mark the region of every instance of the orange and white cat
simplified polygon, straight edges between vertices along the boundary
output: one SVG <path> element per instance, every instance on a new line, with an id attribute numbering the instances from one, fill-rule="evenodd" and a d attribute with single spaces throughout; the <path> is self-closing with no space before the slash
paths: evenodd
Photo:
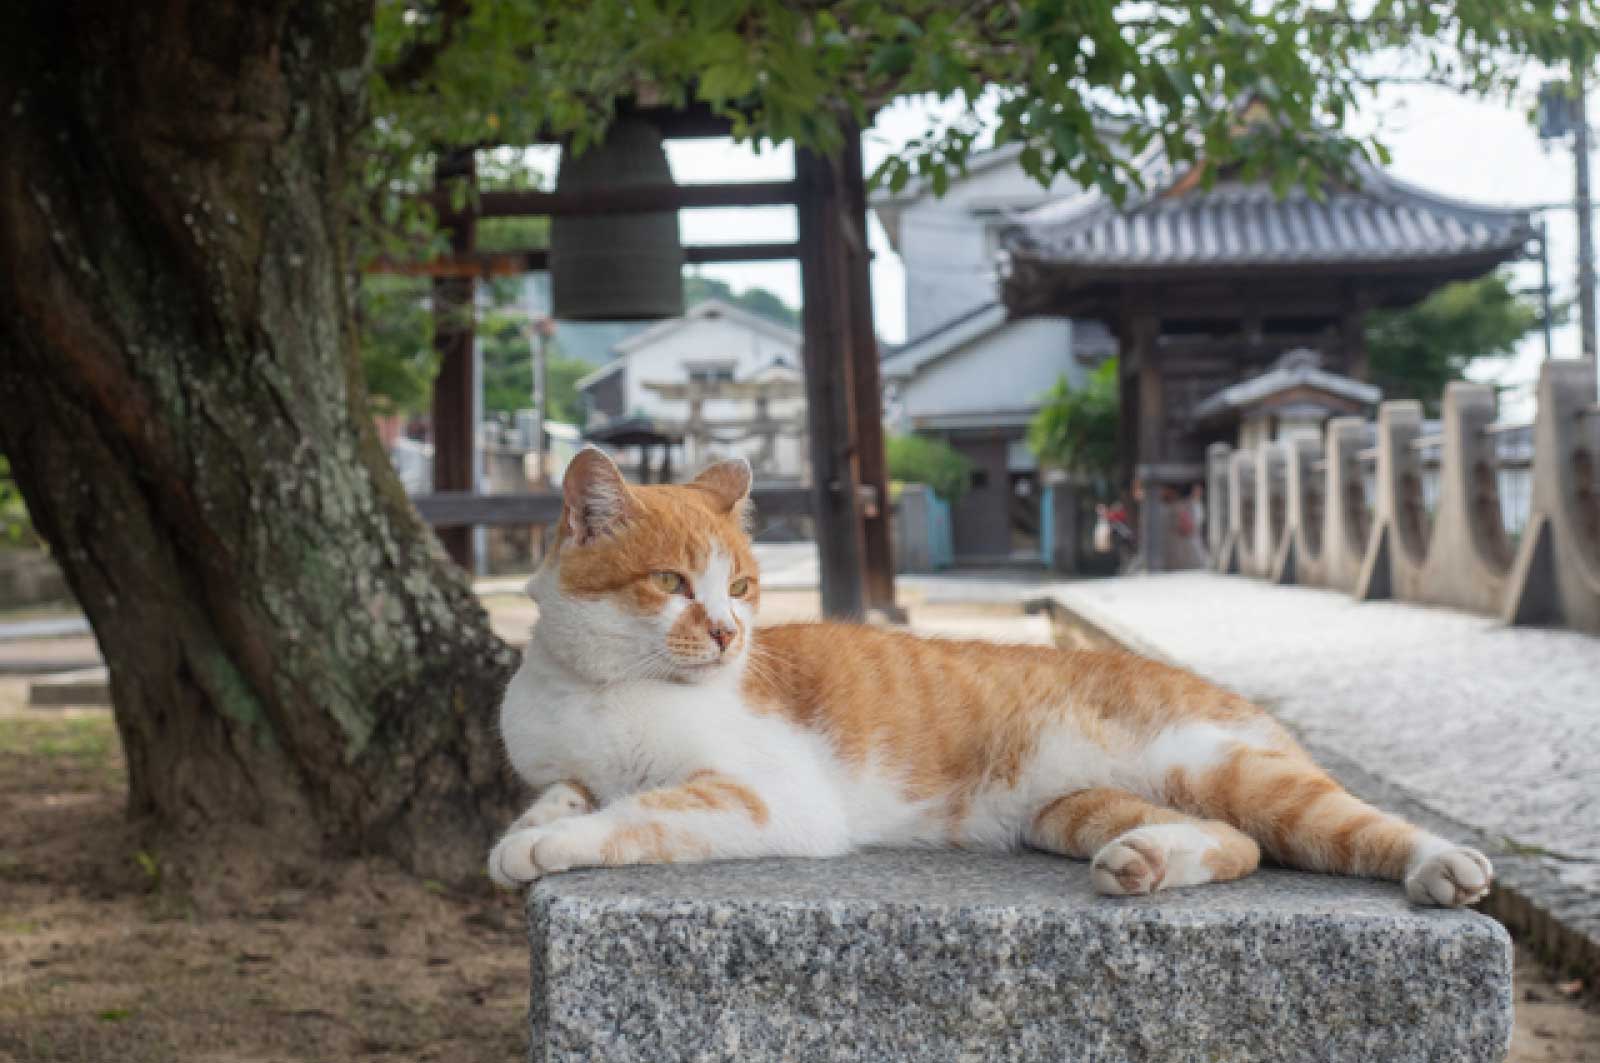
<path id="1" fill-rule="evenodd" d="M 493 850 L 488 872 L 505 887 L 571 868 L 772 856 L 832 857 L 866 846 L 943 847 L 1004 851 L 1025 846 L 1092 861 L 1092 882 L 1104 894 L 1127 895 L 1238 878 L 1256 869 L 1262 851 L 1290 867 L 1400 880 L 1415 903 L 1458 907 L 1483 897 L 1493 876 L 1488 859 L 1358 801 L 1315 765 L 1278 724 L 1248 702 L 1181 670 L 1127 654 L 923 639 L 869 626 L 823 623 L 755 628 L 760 579 L 744 526 L 751 472 L 743 461 L 722 462 L 684 486 L 629 487 L 603 452 L 579 453 L 564 479 L 565 510 L 556 545 L 529 585 L 541 616 L 501 708 L 502 734 L 515 769 L 542 793 Z"/>

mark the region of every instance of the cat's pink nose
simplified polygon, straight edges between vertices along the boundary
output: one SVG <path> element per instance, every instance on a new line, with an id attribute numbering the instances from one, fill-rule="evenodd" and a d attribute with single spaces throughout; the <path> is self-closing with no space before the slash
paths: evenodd
<path id="1" fill-rule="evenodd" d="M 736 633 L 733 627 L 713 620 L 708 625 L 708 632 L 710 636 L 717 644 L 720 650 L 725 650 L 732 641 Z"/>

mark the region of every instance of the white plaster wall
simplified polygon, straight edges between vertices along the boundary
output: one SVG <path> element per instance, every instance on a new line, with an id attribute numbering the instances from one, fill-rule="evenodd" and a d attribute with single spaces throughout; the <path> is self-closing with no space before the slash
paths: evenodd
<path id="1" fill-rule="evenodd" d="M 903 215 L 900 247 L 905 271 L 907 336 L 912 339 L 997 298 L 995 266 L 984 223 L 957 207 L 929 199 L 909 209 Z"/>
<path id="2" fill-rule="evenodd" d="M 799 346 L 760 330 L 752 329 L 730 318 L 695 318 L 652 343 L 629 352 L 625 369 L 625 415 L 641 414 L 668 420 L 684 420 L 688 414 L 687 402 L 667 400 L 643 386 L 647 381 L 687 382 L 690 365 L 698 363 L 732 363 L 735 379 L 749 379 L 781 357 L 798 370 L 800 362 Z M 742 455 L 754 459 L 762 447 L 759 439 L 753 438 L 733 444 L 714 444 L 704 452 L 675 455 L 676 471 L 681 475 L 718 458 Z M 780 435 L 776 445 L 776 476 L 799 477 L 806 467 L 804 439 Z M 707 402 L 703 408 L 704 417 L 711 420 L 749 418 L 755 410 L 752 402 Z M 776 418 L 803 418 L 804 398 L 770 402 L 770 413 Z"/>
<path id="3" fill-rule="evenodd" d="M 903 209 L 900 219 L 899 247 L 906 278 L 907 337 L 912 339 L 996 298 L 995 256 L 999 246 L 995 234 L 1006 218 L 981 212 L 1025 210 L 1076 191 L 1077 185 L 1060 178 L 1047 190 L 1040 187 L 1013 161 L 978 172 L 954 183 L 942 200 L 928 195 Z"/>
<path id="4" fill-rule="evenodd" d="M 687 414 L 686 403 L 666 401 L 642 385 L 649 381 L 687 382 L 689 364 L 732 362 L 736 379 L 748 378 L 780 356 L 798 369 L 800 363 L 798 345 L 782 341 L 766 333 L 750 329 L 725 318 L 696 319 L 649 345 L 630 351 L 626 368 L 626 412 L 679 419 Z M 749 415 L 750 404 L 731 402 L 708 402 L 704 408 L 705 417 L 715 419 Z M 784 404 L 774 403 L 774 413 L 781 413 Z"/>
<path id="5" fill-rule="evenodd" d="M 1063 374 L 1080 387 L 1088 371 L 1071 357 L 1072 322 L 1063 318 L 1027 318 L 1009 324 L 929 364 L 903 385 L 900 395 L 907 417 L 915 417 L 1037 408 L 1040 398 Z"/>

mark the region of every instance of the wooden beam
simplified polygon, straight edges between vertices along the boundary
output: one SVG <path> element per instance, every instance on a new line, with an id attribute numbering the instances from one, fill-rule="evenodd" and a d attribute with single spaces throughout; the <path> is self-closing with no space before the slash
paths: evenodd
<path id="1" fill-rule="evenodd" d="M 1139 549 L 1144 559 L 1146 572 L 1164 572 L 1164 543 L 1162 533 L 1160 487 L 1150 479 L 1150 470 L 1165 461 L 1166 418 L 1165 381 L 1157 356 L 1155 342 L 1160 322 L 1152 317 L 1141 317 L 1134 322 L 1144 355 L 1135 378 L 1137 385 L 1137 455 L 1135 471 L 1143 496 L 1139 506 L 1140 534 Z"/>
<path id="2" fill-rule="evenodd" d="M 466 491 L 447 491 L 412 498 L 413 504 L 424 520 L 436 528 L 462 528 L 474 526 L 507 526 L 554 523 L 559 519 L 563 498 L 559 491 L 541 491 L 518 494 L 482 495 Z M 751 492 L 758 516 L 763 519 L 810 515 L 813 511 L 813 495 L 808 487 L 757 483 Z"/>
<path id="3" fill-rule="evenodd" d="M 859 130 L 849 126 L 839 164 L 849 331 L 849 346 L 857 483 L 873 492 L 872 504 L 861 507 L 865 605 L 868 609 L 881 611 L 897 622 L 905 619 L 896 604 L 887 463 L 883 431 L 882 390 L 871 294 L 870 257 L 867 241 L 867 199 Z"/>
<path id="4" fill-rule="evenodd" d="M 770 242 L 718 245 L 697 245 L 684 248 L 685 261 L 690 264 L 790 260 L 797 259 L 800 253 L 799 242 Z"/>
<path id="5" fill-rule="evenodd" d="M 477 486 L 472 463 L 475 406 L 474 397 L 473 346 L 474 282 L 470 276 L 444 275 L 433 280 L 434 347 L 440 358 L 432 396 L 433 462 L 433 488 L 438 491 L 471 491 Z M 435 166 L 435 188 L 442 190 L 449 182 L 476 180 L 475 156 L 470 150 L 442 154 Z M 471 216 L 456 214 L 443 217 L 453 253 L 458 258 L 471 255 L 474 237 L 474 224 Z M 469 528 L 448 528 L 438 535 L 448 555 L 470 573 L 473 566 L 472 540 Z"/>
<path id="6" fill-rule="evenodd" d="M 365 267 L 365 272 L 434 277 L 479 277 L 508 276 L 548 270 L 548 248 L 532 248 L 503 251 L 481 251 L 423 261 L 406 262 L 385 258 L 375 259 Z M 799 256 L 799 242 L 762 242 L 741 244 L 691 246 L 684 249 L 686 262 L 690 264 L 793 260 Z"/>
<path id="7" fill-rule="evenodd" d="M 858 519 L 851 419 L 849 331 L 842 206 L 834 166 L 828 159 L 807 150 L 795 149 L 795 172 L 800 189 L 798 216 L 802 288 L 803 354 L 813 498 L 813 515 L 820 562 L 823 612 L 829 617 L 858 618 L 864 613 L 861 527 Z"/>
<path id="8" fill-rule="evenodd" d="M 792 205 L 798 192 L 794 181 L 768 181 L 646 186 L 623 186 L 562 191 L 516 190 L 483 191 L 479 194 L 474 212 L 477 217 L 570 216 L 659 212 L 670 210 L 776 205 Z"/>

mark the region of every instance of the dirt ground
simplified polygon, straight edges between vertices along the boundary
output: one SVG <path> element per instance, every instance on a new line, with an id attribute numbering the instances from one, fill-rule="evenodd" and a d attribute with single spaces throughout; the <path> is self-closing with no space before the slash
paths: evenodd
<path id="1" fill-rule="evenodd" d="M 520 901 L 489 889 L 463 894 L 415 879 L 379 859 L 336 863 L 285 857 L 249 834 L 175 851 L 153 844 L 123 817 L 122 767 L 114 727 L 106 709 L 27 709 L 25 679 L 0 676 L 0 1063 L 274 1063 L 291 1060 L 514 1062 L 525 1055 L 528 970 Z M 1518 949 L 1515 1063 L 1600 1063 L 1600 1008 L 1551 977 Z"/>

